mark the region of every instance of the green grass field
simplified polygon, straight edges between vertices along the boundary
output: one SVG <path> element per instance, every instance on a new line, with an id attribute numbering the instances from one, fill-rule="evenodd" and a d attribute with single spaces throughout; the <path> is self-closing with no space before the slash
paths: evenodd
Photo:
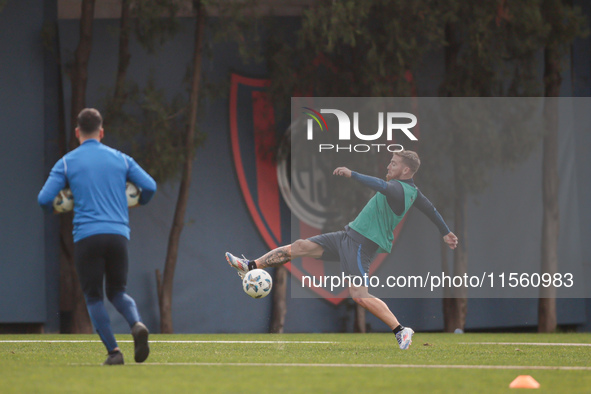
<path id="1" fill-rule="evenodd" d="M 329 393 L 370 392 L 489 393 L 524 391 L 507 388 L 517 375 L 531 375 L 542 385 L 538 392 L 566 393 L 591 393 L 591 334 L 441 334 L 417 333 L 413 338 L 413 344 L 408 351 L 399 351 L 393 334 L 287 334 L 151 335 L 151 355 L 144 364 L 134 364 L 131 335 L 117 335 L 127 361 L 125 366 L 102 366 L 106 353 L 97 335 L 0 335 L 0 393 L 69 392 L 149 392 L 160 393 L 193 392 L 264 393 L 310 392 Z M 523 343 L 569 343 L 574 345 L 541 346 Z M 520 344 L 478 344 L 483 342 L 508 342 Z"/>

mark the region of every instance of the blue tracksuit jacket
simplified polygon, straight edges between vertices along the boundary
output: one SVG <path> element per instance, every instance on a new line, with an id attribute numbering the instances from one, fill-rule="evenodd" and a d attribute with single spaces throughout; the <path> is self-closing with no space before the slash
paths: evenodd
<path id="1" fill-rule="evenodd" d="M 53 212 L 53 200 L 62 189 L 69 185 L 74 197 L 74 225 L 73 234 L 75 242 L 95 234 L 117 234 L 122 235 L 129 239 L 129 218 L 127 202 L 125 193 L 126 181 L 130 181 L 140 188 L 141 192 L 139 204 L 143 205 L 149 202 L 156 190 L 156 183 L 150 175 L 145 171 L 129 156 L 121 152 L 106 146 L 94 139 L 88 139 L 81 146 L 67 154 L 54 165 L 46 182 L 38 196 L 38 203 L 47 212 Z"/>

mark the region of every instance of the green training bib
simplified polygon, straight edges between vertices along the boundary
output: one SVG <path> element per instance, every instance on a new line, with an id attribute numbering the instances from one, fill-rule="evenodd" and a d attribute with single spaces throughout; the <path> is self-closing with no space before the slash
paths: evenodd
<path id="1" fill-rule="evenodd" d="M 389 206 L 386 196 L 379 192 L 371 198 L 355 220 L 349 223 L 349 227 L 376 243 L 379 247 L 378 252 L 381 253 L 385 252 L 390 254 L 392 247 L 392 243 L 394 239 L 393 231 L 413 204 L 416 198 L 418 192 L 416 188 L 404 182 L 400 182 L 404 189 L 405 205 L 405 211 L 400 215 L 396 215 Z"/>

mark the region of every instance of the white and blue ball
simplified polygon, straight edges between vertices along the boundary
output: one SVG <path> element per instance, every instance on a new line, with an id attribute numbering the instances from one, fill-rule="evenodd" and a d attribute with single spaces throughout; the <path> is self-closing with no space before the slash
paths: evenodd
<path id="1" fill-rule="evenodd" d="M 272 288 L 272 279 L 269 273 L 264 270 L 260 269 L 255 269 L 250 271 L 244 276 L 243 281 L 243 288 L 246 293 L 253 298 L 263 298 L 267 296 L 270 292 Z"/>
<path id="2" fill-rule="evenodd" d="M 59 213 L 65 213 L 73 210 L 74 204 L 74 198 L 72 193 L 69 188 L 65 188 L 59 192 L 57 196 L 54 198 L 53 205 L 54 210 Z M 133 207 L 139 204 L 139 200 L 141 195 L 141 191 L 136 185 L 131 182 L 127 181 L 126 184 L 126 190 L 125 190 L 127 201 L 128 207 Z"/>
<path id="3" fill-rule="evenodd" d="M 133 207 L 137 205 L 138 205 L 141 193 L 141 192 L 137 186 L 131 182 L 127 181 L 126 184 L 126 189 L 125 191 L 127 199 L 128 207 Z"/>
<path id="4" fill-rule="evenodd" d="M 72 193 L 69 188 L 65 188 L 59 192 L 57 196 L 53 199 L 53 207 L 56 212 L 61 213 L 65 213 L 73 210 L 74 204 L 74 198 Z"/>

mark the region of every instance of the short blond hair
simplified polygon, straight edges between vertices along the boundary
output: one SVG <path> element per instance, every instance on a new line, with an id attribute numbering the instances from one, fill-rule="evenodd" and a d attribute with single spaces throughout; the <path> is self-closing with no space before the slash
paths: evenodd
<path id="1" fill-rule="evenodd" d="M 403 162 L 411 171 L 413 175 L 417 172 L 421 164 L 420 159 L 417 153 L 413 151 L 407 150 L 396 152 L 394 154 L 402 158 Z"/>

